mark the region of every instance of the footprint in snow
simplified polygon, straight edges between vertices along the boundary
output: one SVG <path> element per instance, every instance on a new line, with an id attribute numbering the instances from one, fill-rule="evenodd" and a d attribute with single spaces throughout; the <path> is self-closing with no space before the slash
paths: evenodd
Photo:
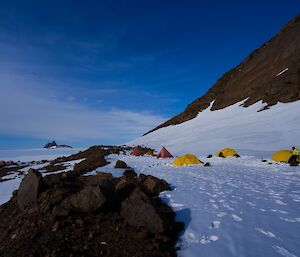
<path id="1" fill-rule="evenodd" d="M 233 214 L 232 213 L 232 217 L 235 221 L 239 222 L 242 221 L 242 218 L 237 215 Z"/>
<path id="2" fill-rule="evenodd" d="M 247 204 L 253 207 L 257 206 L 256 205 L 256 204 L 249 201 L 248 200 Z"/>
<path id="3" fill-rule="evenodd" d="M 280 219 L 286 222 L 293 223 L 297 222 L 297 220 L 296 219 L 292 219 L 288 218 L 280 217 Z"/>
<path id="4" fill-rule="evenodd" d="M 200 241 L 201 244 L 207 244 L 213 241 L 217 241 L 219 238 L 217 236 L 213 235 L 211 236 L 207 236 L 203 237 Z"/>
<path id="5" fill-rule="evenodd" d="M 276 200 L 275 203 L 281 205 L 287 205 L 287 204 L 280 200 Z"/>
<path id="6" fill-rule="evenodd" d="M 220 226 L 221 222 L 219 221 L 213 221 L 210 226 L 211 229 L 215 228 L 213 229 L 218 229 Z"/>
<path id="7" fill-rule="evenodd" d="M 276 237 L 272 232 L 263 230 L 262 228 L 256 228 L 254 229 L 266 236 L 270 238 L 275 238 Z"/>
<path id="8" fill-rule="evenodd" d="M 285 257 L 297 257 L 297 256 L 293 254 L 283 247 L 277 246 L 279 245 L 274 245 L 273 248 L 276 252 Z"/>
<path id="9" fill-rule="evenodd" d="M 221 212 L 216 215 L 218 217 L 222 217 L 226 215 L 228 215 L 224 212 Z"/>

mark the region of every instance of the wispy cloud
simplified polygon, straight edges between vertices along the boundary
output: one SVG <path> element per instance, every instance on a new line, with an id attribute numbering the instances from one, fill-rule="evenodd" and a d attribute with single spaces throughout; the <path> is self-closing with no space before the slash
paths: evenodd
<path id="1" fill-rule="evenodd" d="M 27 77 L 22 77 L 9 74 L 0 74 L 1 87 L 0 116 L 2 121 L 0 124 L 0 134 L 29 136 L 39 138 L 54 138 L 58 140 L 79 141 L 77 140 L 94 139 L 101 143 L 101 140 L 110 141 L 116 143 L 121 143 L 140 135 L 164 120 L 164 118 L 144 112 L 138 112 L 127 110 L 114 109 L 109 111 L 92 109 L 87 105 L 81 103 L 77 103 L 75 99 L 65 101 L 55 98 L 55 92 L 52 92 L 51 87 L 44 84 L 42 88 L 38 83 L 39 82 Z"/>

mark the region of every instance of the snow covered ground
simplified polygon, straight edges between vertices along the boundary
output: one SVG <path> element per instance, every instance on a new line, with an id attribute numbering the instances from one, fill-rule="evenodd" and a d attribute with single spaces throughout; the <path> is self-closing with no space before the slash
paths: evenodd
<path id="1" fill-rule="evenodd" d="M 47 160 L 52 160 L 56 158 L 64 155 L 65 156 L 76 153 L 80 150 L 76 149 L 27 149 L 21 150 L 0 150 L 0 160 L 10 160 L 17 161 L 26 162 L 30 165 L 20 170 L 24 172 L 23 176 L 15 172 L 12 172 L 6 176 L 2 177 L 2 179 L 11 179 L 4 182 L 0 182 L 0 205 L 8 201 L 11 197 L 14 190 L 18 189 L 21 182 L 23 178 L 27 173 L 30 168 L 36 169 L 40 169 L 50 164 L 47 162 L 42 164 L 32 163 L 28 163 L 32 161 Z M 56 173 L 65 172 L 73 169 L 76 164 L 84 159 L 77 160 L 68 162 L 60 163 L 61 164 L 68 167 L 64 170 L 55 172 L 42 173 L 42 176 Z"/>
<path id="2" fill-rule="evenodd" d="M 167 147 L 172 153 L 178 154 L 190 152 L 195 154 L 204 155 L 215 153 L 219 150 L 226 147 L 236 148 L 240 153 L 246 153 L 250 150 L 259 151 L 279 150 L 285 148 L 289 149 L 294 145 L 300 147 L 300 101 L 285 104 L 279 103 L 267 110 L 256 112 L 266 106 L 261 101 L 246 108 L 240 106 L 244 101 L 236 104 L 220 110 L 215 111 L 211 111 L 210 107 L 199 113 L 197 117 L 189 121 L 174 126 L 170 126 L 160 129 L 142 137 L 136 139 L 129 143 L 131 145 L 142 145 L 149 146 L 158 150 L 163 146 Z"/>
<path id="3" fill-rule="evenodd" d="M 73 148 L 62 148 L 50 149 L 39 148 L 35 149 L 22 149 L 14 150 L 16 149 L 10 150 L 0 149 L 0 160 L 7 161 L 11 160 L 14 161 L 24 161 L 22 162 L 29 161 L 51 160 L 59 157 L 69 155 L 79 152 L 79 151 L 83 149 Z"/>
<path id="4" fill-rule="evenodd" d="M 221 257 L 254 257 L 279 256 L 291 257 L 300 256 L 300 167 L 291 167 L 287 165 L 261 162 L 260 153 L 251 151 L 251 155 L 242 155 L 240 159 L 232 158 L 223 159 L 214 157 L 209 160 L 203 156 L 198 156 L 202 161 L 211 163 L 212 167 L 206 167 L 199 165 L 184 167 L 174 167 L 171 163 L 173 159 L 157 159 L 153 157 L 137 157 L 126 155 L 111 155 L 106 158 L 112 163 L 104 167 L 98 168 L 97 171 L 111 172 L 116 176 L 121 176 L 124 170 L 113 168 L 115 161 L 119 159 L 124 161 L 138 173 L 150 174 L 166 180 L 171 184 L 174 190 L 161 193 L 161 198 L 176 210 L 176 220 L 185 222 L 186 230 L 181 234 L 178 245 L 181 249 L 177 253 L 182 257 Z M 14 179 L 0 183 L 0 204 L 6 202 L 10 197 L 13 190 L 17 189 L 22 178 L 18 175 Z M 272 155 L 265 151 L 264 155 Z"/>
<path id="5" fill-rule="evenodd" d="M 177 220 L 185 222 L 186 228 L 178 243 L 181 248 L 178 254 L 183 257 L 218 257 L 222 256 L 253 257 L 280 256 L 291 257 L 300 256 L 300 167 L 293 167 L 283 164 L 270 164 L 262 162 L 260 158 L 252 156 L 243 156 L 239 159 L 231 158 L 224 159 L 215 157 L 208 159 L 200 156 L 200 160 L 211 162 L 212 167 L 205 167 L 200 165 L 178 168 L 170 164 L 173 159 L 158 159 L 151 157 L 137 157 L 121 155 L 110 155 L 111 164 L 97 170 L 100 171 L 111 172 L 116 176 L 120 176 L 123 170 L 113 169 L 114 162 L 119 159 L 123 160 L 137 172 L 153 175 L 166 180 L 173 185 L 174 190 L 162 193 L 161 198 L 176 210 Z"/>

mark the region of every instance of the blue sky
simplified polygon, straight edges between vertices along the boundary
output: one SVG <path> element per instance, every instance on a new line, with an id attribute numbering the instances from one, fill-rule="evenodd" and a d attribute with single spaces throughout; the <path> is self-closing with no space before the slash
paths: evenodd
<path id="1" fill-rule="evenodd" d="M 126 142 L 144 133 L 165 120 L 182 111 L 191 101 L 205 93 L 222 74 L 239 63 L 249 54 L 273 36 L 285 23 L 298 14 L 300 5 L 298 0 L 282 1 L 223 1 L 219 0 L 179 1 L 173 0 L 127 1 L 8 1 L 0 0 L 0 87 L 1 91 L 0 112 L 0 148 L 38 147 L 53 139 L 76 146 L 87 146 L 97 144 L 116 144 Z"/>

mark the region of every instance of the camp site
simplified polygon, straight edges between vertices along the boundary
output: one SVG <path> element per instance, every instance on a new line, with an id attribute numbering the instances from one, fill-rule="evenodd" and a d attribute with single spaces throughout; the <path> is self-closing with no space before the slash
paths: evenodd
<path id="1" fill-rule="evenodd" d="M 280 1 L 233 1 L 154 0 L 76 1 L 66 0 L 40 1 L 36 0 L 18 1 L 0 0 L 0 257 L 300 257 L 300 0 Z"/>

